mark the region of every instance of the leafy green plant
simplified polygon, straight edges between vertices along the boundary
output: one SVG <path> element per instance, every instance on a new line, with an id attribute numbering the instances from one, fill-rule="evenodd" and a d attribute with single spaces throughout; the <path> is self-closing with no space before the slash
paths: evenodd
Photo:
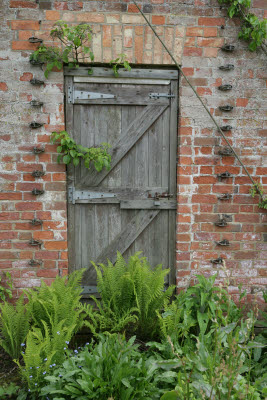
<path id="1" fill-rule="evenodd" d="M 82 289 L 80 283 L 85 269 L 81 269 L 74 272 L 67 277 L 59 277 L 58 275 L 49 287 L 44 281 L 39 288 L 26 290 L 25 293 L 28 299 L 28 303 L 27 308 L 31 315 L 33 325 L 37 328 L 41 330 L 44 336 L 46 333 L 46 326 L 51 333 L 57 325 L 62 323 L 64 328 L 72 327 L 72 335 L 82 326 L 83 321 L 79 307 Z"/>
<path id="2" fill-rule="evenodd" d="M 10 298 L 12 298 L 12 293 L 13 285 L 11 276 L 9 272 L 4 272 L 1 277 L 1 274 L 0 276 L 0 299 L 3 301 L 5 301 L 7 296 Z M 4 287 L 1 283 L 3 281 L 3 277 L 4 279 L 5 286 Z"/>
<path id="3" fill-rule="evenodd" d="M 7 399 L 9 399 L 16 395 L 17 395 L 18 391 L 21 388 L 13 383 L 11 383 L 8 385 L 0 386 L 0 397 L 2 400 Z"/>
<path id="4" fill-rule="evenodd" d="M 113 60 L 110 61 L 110 64 L 112 67 L 115 77 L 118 77 L 119 75 L 119 69 L 122 68 L 127 69 L 125 70 L 131 71 L 131 68 L 129 63 L 127 59 L 125 54 L 119 54 L 117 58 Z"/>
<path id="5" fill-rule="evenodd" d="M 140 257 L 140 251 L 129 257 L 128 264 L 118 251 L 117 256 L 117 262 L 113 265 L 109 260 L 107 265 L 100 264 L 100 267 L 93 263 L 97 274 L 97 286 L 101 296 L 101 306 L 104 311 L 110 309 L 118 318 L 122 318 L 130 312 L 137 315 L 138 320 L 135 324 L 134 329 L 138 337 L 144 340 L 158 335 L 158 331 L 159 325 L 156 317 L 158 312 L 163 309 L 164 305 L 168 302 L 174 290 L 174 286 L 171 286 L 164 292 L 164 280 L 169 271 L 168 269 L 162 269 L 162 265 L 158 265 L 153 270 L 145 257 Z"/>
<path id="6" fill-rule="evenodd" d="M 110 147 L 107 143 L 103 143 L 98 147 L 94 147 L 88 148 L 81 145 L 77 145 L 76 143 L 69 135 L 65 130 L 60 132 L 53 132 L 51 135 L 51 142 L 55 143 L 59 142 L 60 143 L 57 148 L 57 152 L 63 154 L 59 154 L 57 160 L 59 162 L 63 161 L 64 164 L 69 164 L 72 162 L 74 166 L 77 166 L 82 159 L 85 167 L 89 169 L 92 162 L 97 171 L 100 172 L 105 166 L 108 170 L 110 167 L 111 157 L 108 152 L 108 148 Z"/>
<path id="7" fill-rule="evenodd" d="M 63 21 L 58 21 L 50 32 L 50 36 L 54 39 L 58 39 L 61 43 L 61 47 L 49 47 L 42 45 L 33 53 L 31 54 L 30 59 L 31 60 L 46 64 L 46 68 L 44 74 L 47 79 L 50 71 L 54 68 L 61 69 L 65 63 L 70 68 L 78 67 L 80 62 L 91 62 L 95 59 L 93 53 L 89 46 L 92 36 L 92 31 L 90 25 L 86 24 L 82 24 L 70 26 Z"/>
<path id="8" fill-rule="evenodd" d="M 236 305 L 229 295 L 226 290 L 221 287 L 214 286 L 216 275 L 211 276 L 207 278 L 201 275 L 196 275 L 198 283 L 179 294 L 171 304 L 165 306 L 164 312 L 159 315 L 161 330 L 163 337 L 167 338 L 169 336 L 174 340 L 183 344 L 186 339 L 198 336 L 207 338 L 212 336 L 217 328 L 217 325 L 226 326 L 232 323 L 237 323 L 241 317 L 241 311 Z M 242 298 L 245 294 L 245 291 L 241 296 Z"/>
<path id="9" fill-rule="evenodd" d="M 65 324 L 65 320 L 56 323 L 55 324 L 51 317 L 49 326 L 46 322 L 42 321 L 43 329 L 33 327 L 28 333 L 26 340 L 26 348 L 22 355 L 23 363 L 20 363 L 17 359 L 16 362 L 19 367 L 21 377 L 23 382 L 27 384 L 28 391 L 32 393 L 38 393 L 44 382 L 45 375 L 63 362 L 65 357 L 65 351 L 75 329 L 75 325 L 67 326 Z"/>
<path id="10" fill-rule="evenodd" d="M 261 47 L 266 54 L 266 49 L 264 46 L 266 45 L 265 41 L 267 37 L 267 20 L 265 19 L 261 21 L 259 19 L 255 14 L 249 12 L 251 5 L 251 0 L 217 0 L 221 4 L 225 4 L 228 8 L 228 14 L 230 18 L 237 17 L 241 18 L 241 30 L 239 33 L 239 38 L 245 40 L 249 42 L 249 50 L 254 52 L 257 48 Z"/>
<path id="11" fill-rule="evenodd" d="M 259 209 L 260 208 L 267 209 L 267 197 L 263 190 L 262 184 L 256 183 L 251 187 L 250 192 L 250 193 L 253 198 L 258 194 L 260 195 L 260 200 L 258 204 Z"/>
<path id="12" fill-rule="evenodd" d="M 24 299 L 22 295 L 18 300 L 14 306 L 8 302 L 0 303 L 0 346 L 14 359 L 19 358 L 23 349 L 22 345 L 25 343 L 25 339 L 28 333 L 30 325 L 30 313 L 29 308 L 24 305 Z"/>
<path id="13" fill-rule="evenodd" d="M 122 335 L 105 335 L 101 334 L 97 344 L 92 343 L 87 346 L 76 355 L 71 357 L 64 361 L 62 366 L 55 369 L 51 375 L 44 378 L 50 383 L 41 389 L 41 395 L 47 396 L 51 399 L 61 398 L 82 399 L 97 399 L 148 400 L 155 399 L 154 394 L 157 394 L 157 389 L 151 382 L 152 376 L 146 367 L 145 361 L 141 354 L 136 350 L 138 346 L 134 344 L 135 337 L 133 337 L 127 342 Z"/>

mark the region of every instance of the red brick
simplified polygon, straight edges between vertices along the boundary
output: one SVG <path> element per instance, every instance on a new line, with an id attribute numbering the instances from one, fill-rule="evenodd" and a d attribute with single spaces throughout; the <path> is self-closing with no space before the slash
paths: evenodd
<path id="1" fill-rule="evenodd" d="M 218 202 L 217 196 L 213 195 L 193 195 L 192 198 L 192 202 L 195 203 L 217 203 L 217 200 Z"/>
<path id="2" fill-rule="evenodd" d="M 202 50 L 203 52 L 202 48 L 190 47 L 185 47 L 183 52 L 184 56 L 189 56 L 193 57 L 195 56 L 200 57 L 202 54 Z"/>
<path id="3" fill-rule="evenodd" d="M 218 33 L 218 32 L 217 28 L 204 28 L 204 37 L 216 37 Z"/>
<path id="4" fill-rule="evenodd" d="M 203 38 L 198 38 L 197 42 L 199 46 L 208 47 L 221 47 L 223 45 L 224 41 L 224 39 L 222 38 L 209 38 L 211 39 Z"/>
<path id="5" fill-rule="evenodd" d="M 10 0 L 9 8 L 37 8 L 37 4 L 35 2 L 31 1 L 24 1 L 14 0 Z"/>
<path id="6" fill-rule="evenodd" d="M 15 50 L 36 50 L 38 47 L 38 42 L 37 44 L 28 42 L 26 41 L 12 41 L 12 49 Z"/>
<path id="7" fill-rule="evenodd" d="M 128 12 L 137 13 L 139 13 L 139 11 L 137 7 L 133 4 L 129 4 L 128 7 Z"/>
<path id="8" fill-rule="evenodd" d="M 236 106 L 239 107 L 246 107 L 248 103 L 248 99 L 246 98 L 237 98 L 236 101 Z"/>
<path id="9" fill-rule="evenodd" d="M 37 271 L 37 276 L 40 277 L 52 278 L 56 278 L 56 277 L 58 274 L 58 269 L 41 269 Z"/>
<path id="10" fill-rule="evenodd" d="M 18 220 L 19 216 L 19 213 L 17 212 L 0 212 L 0 219 L 1 221 L 10 220 Z"/>
<path id="11" fill-rule="evenodd" d="M 46 12 L 46 19 L 48 20 L 55 21 L 60 20 L 60 13 L 58 11 L 54 11 L 48 10 Z"/>
<path id="12" fill-rule="evenodd" d="M 46 242 L 44 243 L 44 247 L 48 250 L 62 250 L 67 249 L 67 242 L 65 241 L 52 241 L 50 242 Z"/>
<path id="13" fill-rule="evenodd" d="M 0 90 L 3 91 L 7 91 L 8 89 L 8 87 L 6 83 L 4 82 L 0 82 Z"/>
<path id="14" fill-rule="evenodd" d="M 267 4 L 266 5 L 266 0 L 253 0 L 253 7 L 256 8 L 260 8 L 266 10 Z"/>
<path id="15" fill-rule="evenodd" d="M 204 17 L 199 17 L 198 21 L 198 25 L 201 26 L 218 26 L 225 25 L 225 20 L 224 18 Z"/>
<path id="16" fill-rule="evenodd" d="M 203 28 L 195 27 L 190 27 L 186 29 L 186 36 L 192 36 L 194 37 L 199 36 L 203 36 Z"/>
<path id="17" fill-rule="evenodd" d="M 42 210 L 43 204 L 42 202 L 32 201 L 28 202 L 22 202 L 16 203 L 15 208 L 20 211 L 31 210 Z"/>
<path id="18" fill-rule="evenodd" d="M 152 15 L 152 24 L 159 25 L 164 25 L 165 23 L 165 17 L 163 16 L 156 15 Z"/>
<path id="19" fill-rule="evenodd" d="M 18 254 L 17 252 L 5 251 L 0 251 L 0 259 L 16 259 L 18 258 Z"/>
<path id="20" fill-rule="evenodd" d="M 20 81 L 29 81 L 33 78 L 33 74 L 29 72 L 24 72 L 22 76 L 20 77 Z"/>
<path id="21" fill-rule="evenodd" d="M 34 239 L 42 240 L 45 240 L 54 239 L 54 233 L 51 231 L 37 231 L 36 233 L 35 231 L 33 235 Z"/>
<path id="22" fill-rule="evenodd" d="M 11 20 L 11 29 L 14 30 L 39 30 L 40 28 L 39 22 L 38 21 L 26 20 L 20 20 L 22 21 L 17 20 L 13 20 L 12 22 Z"/>
<path id="23" fill-rule="evenodd" d="M 21 200 L 22 198 L 22 194 L 20 193 L 0 193 L 0 200 Z"/>

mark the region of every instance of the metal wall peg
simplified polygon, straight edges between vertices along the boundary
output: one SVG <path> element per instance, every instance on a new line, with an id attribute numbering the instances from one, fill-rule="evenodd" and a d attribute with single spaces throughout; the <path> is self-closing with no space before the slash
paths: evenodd
<path id="1" fill-rule="evenodd" d="M 36 100 L 32 100 L 30 103 L 31 106 L 35 107 L 39 107 L 43 105 L 45 103 Z"/>
<path id="2" fill-rule="evenodd" d="M 44 194 L 44 190 L 40 190 L 36 188 L 35 187 L 32 191 L 32 194 L 36 196 Z"/>
<path id="3" fill-rule="evenodd" d="M 31 43 L 42 43 L 43 41 L 44 40 L 33 36 L 29 38 L 28 37 L 28 41 Z"/>
<path id="4" fill-rule="evenodd" d="M 225 156 L 232 156 L 234 154 L 231 148 L 229 147 L 225 147 L 223 148 L 218 151 L 218 155 Z"/>
<path id="5" fill-rule="evenodd" d="M 229 71 L 234 69 L 234 65 L 232 64 L 228 64 L 224 66 L 220 66 L 219 69 L 225 71 Z"/>
<path id="6" fill-rule="evenodd" d="M 230 242 L 226 239 L 224 239 L 220 241 L 215 241 L 216 244 L 220 246 L 229 246 L 230 244 Z"/>
<path id="7" fill-rule="evenodd" d="M 218 197 L 219 200 L 228 200 L 232 198 L 232 195 L 229 193 L 225 193 L 219 196 Z"/>
<path id="8" fill-rule="evenodd" d="M 224 125 L 226 126 L 222 126 L 219 128 L 223 131 L 230 131 L 233 127 L 230 125 Z"/>
<path id="9" fill-rule="evenodd" d="M 232 90 L 233 86 L 229 84 L 223 84 L 225 85 L 221 85 L 217 88 L 222 91 L 227 91 Z"/>
<path id="10" fill-rule="evenodd" d="M 37 155 L 38 154 L 44 153 L 45 151 L 46 150 L 42 147 L 34 147 L 32 151 L 33 151 L 33 153 Z"/>
<path id="11" fill-rule="evenodd" d="M 38 260 L 31 259 L 28 264 L 32 266 L 41 265 L 42 263 L 42 261 Z"/>
<path id="12" fill-rule="evenodd" d="M 221 111 L 225 111 L 229 112 L 233 110 L 234 107 L 230 105 L 225 105 L 223 106 L 219 106 L 219 108 Z"/>
<path id="13" fill-rule="evenodd" d="M 215 221 L 215 225 L 219 227 L 224 227 L 228 225 L 226 219 L 224 218 L 220 218 L 216 223 Z"/>
<path id="14" fill-rule="evenodd" d="M 227 44 L 223 46 L 222 45 L 221 50 L 228 52 L 233 52 L 235 50 L 235 46 L 233 45 Z"/>
<path id="15" fill-rule="evenodd" d="M 44 83 L 44 81 L 36 79 L 37 78 L 34 78 L 30 80 L 30 82 L 31 84 L 37 86 L 45 84 Z"/>
<path id="16" fill-rule="evenodd" d="M 43 223 L 44 222 L 40 219 L 37 219 L 35 218 L 31 220 L 30 223 L 35 226 L 42 225 Z"/>
<path id="17" fill-rule="evenodd" d="M 30 62 L 32 66 L 41 66 L 45 63 L 37 60 L 31 59 L 28 61 Z"/>
<path id="18" fill-rule="evenodd" d="M 227 171 L 220 174 L 217 174 L 218 179 L 220 180 L 229 178 L 233 176 L 232 174 L 231 174 Z"/>
<path id="19" fill-rule="evenodd" d="M 29 245 L 34 246 L 40 246 L 44 243 L 42 241 L 38 240 L 36 240 L 32 238 L 28 243 Z"/>
<path id="20" fill-rule="evenodd" d="M 37 178 L 41 177 L 45 175 L 45 172 L 43 171 L 38 170 L 34 170 L 32 173 L 32 176 Z"/>
<path id="21" fill-rule="evenodd" d="M 211 263 L 216 264 L 223 264 L 223 260 L 224 261 L 220 256 L 219 258 L 210 260 Z"/>
<path id="22" fill-rule="evenodd" d="M 30 128 L 35 129 L 39 128 L 45 124 L 43 123 L 41 123 L 33 121 L 33 122 L 30 123 Z"/>

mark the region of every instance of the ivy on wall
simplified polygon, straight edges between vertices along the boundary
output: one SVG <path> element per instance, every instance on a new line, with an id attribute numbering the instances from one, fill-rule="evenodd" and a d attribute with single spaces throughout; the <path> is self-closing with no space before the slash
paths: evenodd
<path id="1" fill-rule="evenodd" d="M 261 47 L 263 51 L 267 54 L 266 42 L 267 34 L 267 20 L 265 19 L 261 20 L 254 14 L 250 12 L 251 0 L 218 0 L 219 3 L 227 7 L 228 14 L 230 18 L 239 17 L 241 21 L 241 29 L 238 36 L 239 38 L 249 42 L 249 50 L 254 51 Z"/>

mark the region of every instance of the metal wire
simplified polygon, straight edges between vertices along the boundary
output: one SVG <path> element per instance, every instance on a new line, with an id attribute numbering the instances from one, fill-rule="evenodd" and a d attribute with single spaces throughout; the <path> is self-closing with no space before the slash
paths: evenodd
<path id="1" fill-rule="evenodd" d="M 223 137 L 227 144 L 231 149 L 234 155 L 241 165 L 245 171 L 250 180 L 258 192 L 258 193 L 262 199 L 263 197 L 262 195 L 259 191 L 256 183 L 253 179 L 251 175 L 242 161 L 231 145 L 229 141 L 212 115 L 209 110 L 204 103 L 202 99 L 198 94 L 194 87 L 188 79 L 184 73 L 182 69 L 171 52 L 167 47 L 163 41 L 159 36 L 156 31 L 147 18 L 141 9 L 138 5 L 135 0 L 132 0 L 135 5 L 136 6 L 148 25 L 151 29 L 162 45 L 173 61 L 180 72 L 199 100 L 214 123 L 222 137 Z"/>

